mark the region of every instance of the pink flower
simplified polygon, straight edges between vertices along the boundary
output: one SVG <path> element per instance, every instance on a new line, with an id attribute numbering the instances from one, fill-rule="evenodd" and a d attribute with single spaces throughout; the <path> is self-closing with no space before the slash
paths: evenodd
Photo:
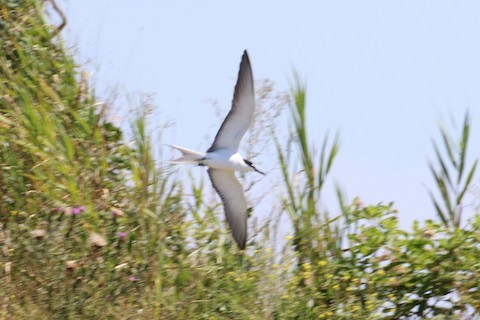
<path id="1" fill-rule="evenodd" d="M 75 215 L 74 216 L 79 214 L 85 211 L 86 209 L 86 207 L 84 206 L 80 206 L 78 207 L 72 207 L 71 210 L 71 215 Z"/>
<path id="2" fill-rule="evenodd" d="M 115 218 L 123 216 L 124 214 L 122 210 L 115 208 L 114 207 L 111 211 L 112 214 Z"/>
<path id="3" fill-rule="evenodd" d="M 124 240 L 125 240 L 128 234 L 127 232 L 118 232 L 117 235 L 119 239 L 123 241 Z"/>

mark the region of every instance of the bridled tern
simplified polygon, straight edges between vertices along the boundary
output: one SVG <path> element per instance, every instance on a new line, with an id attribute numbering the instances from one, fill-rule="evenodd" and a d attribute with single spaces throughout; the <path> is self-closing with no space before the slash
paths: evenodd
<path id="1" fill-rule="evenodd" d="M 242 186 L 236 177 L 233 171 L 255 171 L 262 174 L 251 161 L 244 159 L 239 153 L 240 141 L 253 120 L 255 108 L 255 101 L 253 77 L 249 58 L 246 49 L 242 57 L 233 99 L 231 109 L 222 124 L 210 148 L 205 152 L 199 152 L 177 146 L 169 145 L 182 153 L 181 157 L 171 162 L 178 163 L 192 163 L 208 167 L 208 173 L 213 186 L 223 202 L 226 219 L 230 227 L 233 237 L 241 250 L 245 248 L 247 236 L 247 204 Z"/>

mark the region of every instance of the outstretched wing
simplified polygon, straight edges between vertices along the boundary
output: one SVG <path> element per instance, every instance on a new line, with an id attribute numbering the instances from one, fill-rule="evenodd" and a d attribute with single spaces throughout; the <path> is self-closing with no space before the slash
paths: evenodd
<path id="1" fill-rule="evenodd" d="M 218 170 L 209 168 L 208 173 L 213 186 L 221 198 L 222 200 L 227 221 L 230 227 L 233 237 L 240 249 L 244 249 L 246 244 L 247 232 L 247 206 L 242 185 L 240 183 L 235 176 L 233 171 Z"/>
<path id="2" fill-rule="evenodd" d="M 243 136 L 252 122 L 255 110 L 255 99 L 253 79 L 251 67 L 247 51 L 245 50 L 242 57 L 237 82 L 235 87 L 231 110 L 230 111 L 225 119 L 216 135 L 214 142 L 207 152 L 214 151 L 218 149 L 225 148 L 233 149 L 237 152 L 241 140 Z"/>

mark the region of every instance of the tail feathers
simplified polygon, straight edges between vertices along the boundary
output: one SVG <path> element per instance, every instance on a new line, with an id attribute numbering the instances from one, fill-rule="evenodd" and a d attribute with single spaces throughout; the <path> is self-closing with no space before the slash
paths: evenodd
<path id="1" fill-rule="evenodd" d="M 196 151 L 182 147 L 177 146 L 173 145 L 168 145 L 168 146 L 181 152 L 182 153 L 181 157 L 178 158 L 170 161 L 172 163 L 198 163 L 197 161 L 202 159 L 205 157 L 205 153 Z"/>

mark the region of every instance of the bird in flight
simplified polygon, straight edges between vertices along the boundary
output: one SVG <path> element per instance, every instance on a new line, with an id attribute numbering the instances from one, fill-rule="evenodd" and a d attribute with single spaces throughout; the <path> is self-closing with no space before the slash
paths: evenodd
<path id="1" fill-rule="evenodd" d="M 177 146 L 171 145 L 169 146 L 181 152 L 181 157 L 171 162 L 178 163 L 191 163 L 208 167 L 208 173 L 213 186 L 223 202 L 226 219 L 230 227 L 233 237 L 239 248 L 243 250 L 246 246 L 247 234 L 247 204 L 242 186 L 234 174 L 235 171 L 249 172 L 254 171 L 264 175 L 251 161 L 244 159 L 239 153 L 239 146 L 242 138 L 253 120 L 255 109 L 254 85 L 250 61 L 246 49 L 242 56 L 237 82 L 235 86 L 231 109 L 222 124 L 210 148 L 205 152 L 199 152 Z"/>

